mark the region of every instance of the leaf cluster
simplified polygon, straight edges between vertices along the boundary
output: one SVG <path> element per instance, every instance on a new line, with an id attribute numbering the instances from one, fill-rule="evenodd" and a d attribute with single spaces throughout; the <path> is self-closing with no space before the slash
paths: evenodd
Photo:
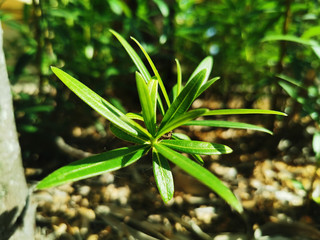
<path id="1" fill-rule="evenodd" d="M 226 127 L 250 129 L 272 133 L 267 129 L 249 124 L 233 122 L 210 120 L 198 120 L 199 117 L 236 114 L 270 114 L 285 115 L 280 112 L 268 110 L 250 109 L 228 109 L 212 110 L 204 108 L 190 110 L 193 101 L 214 83 L 218 78 L 209 79 L 213 64 L 212 57 L 207 57 L 199 64 L 184 85 L 182 81 L 180 63 L 176 59 L 177 69 L 177 82 L 171 91 L 170 98 L 159 73 L 150 57 L 143 47 L 136 39 L 132 38 L 142 51 L 152 70 L 151 74 L 137 53 L 127 41 L 117 32 L 110 30 L 123 46 L 138 69 L 135 75 L 137 88 L 141 107 L 141 113 L 124 113 L 73 77 L 56 67 L 52 67 L 52 71 L 73 92 L 96 111 L 110 121 L 110 128 L 115 136 L 134 145 L 113 150 L 86 158 L 72 163 L 57 170 L 45 178 L 37 185 L 38 189 L 56 186 L 67 182 L 74 181 L 98 175 L 105 172 L 112 171 L 125 167 L 135 162 L 151 151 L 154 177 L 160 194 L 165 203 L 173 199 L 174 189 L 173 177 L 168 160 L 207 186 L 215 192 L 237 211 L 242 213 L 242 206 L 231 190 L 227 187 L 214 175 L 203 166 L 202 155 L 223 154 L 231 153 L 233 149 L 221 144 L 191 140 L 187 135 L 173 132 L 175 129 L 185 125 L 194 125 L 210 127 Z M 182 154 L 187 153 L 190 157 Z"/>

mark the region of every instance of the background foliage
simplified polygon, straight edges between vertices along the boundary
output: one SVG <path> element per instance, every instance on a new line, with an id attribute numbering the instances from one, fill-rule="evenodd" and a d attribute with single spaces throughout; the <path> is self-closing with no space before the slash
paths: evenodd
<path id="1" fill-rule="evenodd" d="M 210 55 L 214 57 L 213 76 L 221 76 L 222 80 L 204 96 L 208 98 L 218 96 L 226 106 L 230 98 L 239 97 L 243 102 L 244 107 L 251 107 L 263 99 L 268 99 L 263 107 L 278 110 L 292 109 L 292 116 L 300 113 L 299 107 L 294 107 L 278 84 L 278 74 L 285 74 L 309 86 L 315 85 L 319 70 L 319 60 L 312 48 L 294 42 L 282 41 L 270 41 L 270 38 L 280 35 L 288 35 L 318 42 L 320 33 L 319 22 L 319 1 L 285 0 L 256 1 L 224 0 L 154 0 L 150 1 L 138 0 L 134 1 L 110 0 L 81 1 L 73 0 L 39 0 L 25 6 L 18 22 L 11 17 L 9 13 L 3 10 L 0 14 L 1 19 L 10 30 L 14 30 L 18 37 L 7 40 L 5 49 L 7 55 L 10 78 L 14 87 L 29 84 L 36 86 L 34 91 L 17 91 L 15 97 L 16 114 L 25 161 L 34 163 L 43 157 L 52 157 L 52 144 L 57 136 L 62 136 L 67 139 L 76 133 L 79 126 L 100 136 L 107 136 L 108 132 L 102 119 L 98 118 L 89 108 L 77 109 L 78 100 L 58 83 L 50 70 L 51 65 L 62 67 L 67 72 L 79 79 L 100 95 L 107 97 L 116 106 L 134 110 L 137 98 L 133 77 L 134 65 L 111 35 L 109 29 L 114 29 L 127 39 L 133 35 L 146 49 L 162 74 L 165 84 L 171 87 L 175 80 L 175 57 L 179 59 L 185 79 L 204 57 Z M 105 147 L 109 143 L 106 139 L 92 146 L 92 150 Z M 36 146 L 29 141 L 30 137 L 41 144 Z M 270 119 L 270 128 L 273 128 L 274 119 Z M 80 138 L 78 145 L 84 144 Z M 118 99 L 127 99 L 124 103 Z"/>

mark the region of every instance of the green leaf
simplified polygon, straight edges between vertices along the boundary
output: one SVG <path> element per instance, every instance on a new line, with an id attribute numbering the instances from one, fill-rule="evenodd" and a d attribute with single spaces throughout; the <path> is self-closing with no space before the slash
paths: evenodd
<path id="1" fill-rule="evenodd" d="M 142 130 L 140 124 L 138 128 L 137 124 L 129 118 L 107 101 L 98 95 L 90 89 L 80 82 L 68 74 L 61 70 L 55 67 L 51 67 L 52 70 L 61 81 L 72 91 L 80 98 L 90 106 L 96 111 L 120 128 L 126 131 L 129 135 L 137 136 L 142 138 L 149 139 L 147 133 Z"/>
<path id="2" fill-rule="evenodd" d="M 160 11 L 163 16 L 164 17 L 168 17 L 169 15 L 170 10 L 166 2 L 162 0 L 153 0 L 153 1 L 158 7 Z"/>
<path id="3" fill-rule="evenodd" d="M 301 82 L 287 76 L 282 74 L 278 74 L 280 75 L 276 75 L 276 77 L 280 78 L 292 84 L 301 88 L 302 88 L 306 89 Z"/>
<path id="4" fill-rule="evenodd" d="M 42 189 L 52 187 L 66 183 L 83 179 L 91 177 L 107 172 L 113 171 L 127 166 L 135 162 L 143 156 L 151 147 L 147 145 L 137 145 L 135 146 L 126 147 L 113 150 L 76 161 L 68 165 L 64 166 L 59 169 L 55 171 L 38 183 L 36 189 Z"/>
<path id="5" fill-rule="evenodd" d="M 154 136 L 156 131 L 156 118 L 155 111 L 147 85 L 144 81 L 141 75 L 137 72 L 136 73 L 136 80 L 138 92 L 139 97 L 142 110 L 142 113 L 146 127 L 153 137 Z"/>
<path id="6" fill-rule="evenodd" d="M 192 120 L 198 118 L 196 117 L 202 116 L 206 111 L 207 113 L 207 109 L 196 109 L 185 113 L 179 116 L 174 118 L 173 120 L 168 123 L 161 129 L 160 128 L 158 132 L 156 135 L 157 138 L 159 138 L 166 133 L 167 133 L 176 128 L 183 125 L 188 122 Z"/>
<path id="7" fill-rule="evenodd" d="M 125 49 L 143 77 L 146 83 L 147 82 L 151 79 L 151 76 L 149 72 L 139 56 L 136 52 L 130 45 L 120 34 L 115 31 L 111 29 L 108 30 L 119 40 L 119 41 Z"/>
<path id="8" fill-rule="evenodd" d="M 161 144 L 178 151 L 193 154 L 207 155 L 218 154 L 224 154 L 231 153 L 232 149 L 225 145 L 219 144 L 200 141 L 186 140 L 174 140 L 168 139 L 170 140 L 163 140 L 162 139 Z"/>
<path id="9" fill-rule="evenodd" d="M 261 41 L 287 41 L 305 45 L 310 46 L 319 59 L 320 57 L 320 46 L 318 42 L 314 40 L 309 40 L 301 38 L 296 36 L 290 35 L 271 35 L 266 37 Z"/>
<path id="10" fill-rule="evenodd" d="M 131 113 L 128 113 L 125 115 L 131 119 L 135 120 L 144 121 L 143 116 L 142 118 L 142 114 L 133 113 L 129 112 Z"/>
<path id="11" fill-rule="evenodd" d="M 319 158 L 320 161 L 320 132 L 316 132 L 313 137 L 312 146 L 313 146 L 313 150 L 316 154 L 316 157 Z"/>
<path id="12" fill-rule="evenodd" d="M 197 98 L 205 91 L 214 83 L 218 80 L 220 79 L 220 77 L 216 77 L 208 81 L 204 84 L 202 85 L 198 93 L 196 98 Z"/>
<path id="13" fill-rule="evenodd" d="M 190 137 L 182 133 L 172 133 L 172 138 L 178 140 L 191 140 Z M 202 157 L 196 154 L 191 154 L 191 155 L 199 164 L 204 165 L 204 161 L 203 161 Z"/>
<path id="14" fill-rule="evenodd" d="M 161 91 L 162 91 L 164 97 L 168 107 L 170 107 L 170 103 L 169 98 L 163 83 L 159 73 L 154 64 L 152 60 L 148 54 L 142 46 L 135 38 L 131 37 L 136 43 L 140 48 L 144 54 L 148 61 L 159 83 Z"/>
<path id="15" fill-rule="evenodd" d="M 152 157 L 153 163 L 153 170 L 156 183 L 160 194 L 162 198 L 165 203 L 172 199 L 174 191 L 174 186 L 172 174 L 169 163 L 168 163 L 167 159 L 160 155 L 159 154 L 156 149 L 153 149 Z"/>
<path id="16" fill-rule="evenodd" d="M 312 38 L 313 37 L 320 35 L 320 26 L 314 26 L 309 28 L 302 34 L 301 38 L 307 40 Z"/>
<path id="17" fill-rule="evenodd" d="M 244 212 L 241 204 L 232 192 L 214 175 L 209 171 L 203 167 L 186 157 L 167 147 L 160 143 L 154 145 L 158 152 L 173 163 L 178 166 L 187 173 L 194 177 L 208 187 L 214 191 L 222 198 L 232 207 L 240 213 Z"/>
<path id="18" fill-rule="evenodd" d="M 196 75 L 204 69 L 206 70 L 206 72 L 203 84 L 206 83 L 212 70 L 213 62 L 213 58 L 210 56 L 208 56 L 200 62 L 200 63 L 194 71 L 187 82 L 187 83 L 193 79 Z"/>
<path id="19" fill-rule="evenodd" d="M 178 96 L 180 93 L 182 89 L 182 76 L 181 67 L 179 62 L 178 59 L 175 59 L 177 68 L 177 94 L 173 96 Z M 174 97 L 173 100 L 175 99 Z"/>
<path id="20" fill-rule="evenodd" d="M 186 140 L 191 140 L 191 139 L 188 135 L 181 133 L 172 133 L 172 135 L 175 139 Z"/>
<path id="21" fill-rule="evenodd" d="M 143 144 L 149 141 L 144 138 L 140 138 L 139 136 L 128 134 L 129 133 L 123 130 L 124 129 L 119 128 L 115 125 L 112 123 L 110 123 L 110 129 L 113 134 L 118 138 L 126 141 L 139 144 Z"/>
<path id="22" fill-rule="evenodd" d="M 167 124 L 174 119 L 179 116 L 185 113 L 189 108 L 197 95 L 197 93 L 204 80 L 206 70 L 202 70 L 186 85 L 167 111 L 163 118 L 159 128 L 159 131 Z"/>
<path id="23" fill-rule="evenodd" d="M 268 35 L 270 36 L 266 36 L 263 40 L 262 38 L 262 42 L 267 41 L 288 41 L 297 43 L 305 45 L 312 45 L 313 43 L 313 41 L 304 39 L 301 38 L 293 35 Z"/>
<path id="24" fill-rule="evenodd" d="M 296 88 L 298 87 L 291 84 L 286 83 L 288 82 L 280 81 L 278 84 L 287 92 L 289 96 L 296 100 L 298 100 L 298 90 L 300 89 Z"/>
<path id="25" fill-rule="evenodd" d="M 217 120 L 194 120 L 196 121 L 191 121 L 185 124 L 185 125 L 189 125 L 204 126 L 211 127 L 230 128 L 234 128 L 252 130 L 259 131 L 268 133 L 272 135 L 273 134 L 272 131 L 262 127 L 250 124 L 238 122 L 223 121 Z"/>
<path id="26" fill-rule="evenodd" d="M 154 113 L 153 113 L 155 117 L 155 122 L 156 120 L 156 114 L 157 104 L 158 88 L 158 81 L 156 80 L 150 80 L 147 86 L 149 90 L 150 98 L 151 96 L 151 105 L 152 103 Z"/>
<path id="27" fill-rule="evenodd" d="M 218 109 L 216 110 L 211 110 L 205 113 L 204 116 L 222 115 L 226 115 L 243 114 L 272 114 L 277 115 L 286 116 L 288 115 L 282 112 L 272 110 L 254 109 Z"/>

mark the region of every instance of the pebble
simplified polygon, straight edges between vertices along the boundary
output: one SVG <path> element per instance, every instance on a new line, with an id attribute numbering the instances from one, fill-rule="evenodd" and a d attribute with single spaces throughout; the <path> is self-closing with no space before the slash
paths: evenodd
<path id="1" fill-rule="evenodd" d="M 87 239 L 88 240 L 99 240 L 99 235 L 95 234 L 91 234 L 93 235 L 89 235 Z"/>
<path id="2" fill-rule="evenodd" d="M 152 223 L 159 223 L 163 220 L 162 219 L 161 215 L 157 214 L 152 214 L 148 216 L 148 221 Z"/>
<path id="3" fill-rule="evenodd" d="M 79 186 L 78 192 L 79 194 L 85 197 L 89 195 L 91 188 L 89 186 L 85 185 L 80 187 Z"/>
<path id="4" fill-rule="evenodd" d="M 195 208 L 194 211 L 197 218 L 198 219 L 201 221 L 202 221 L 207 224 L 209 224 L 213 221 L 211 220 L 218 217 L 218 216 L 214 207 L 202 207 L 198 208 Z"/>
<path id="5" fill-rule="evenodd" d="M 220 234 L 214 237 L 213 240 L 247 240 L 247 236 L 243 234 L 238 233 L 240 234 L 234 233 L 236 234 L 228 233 L 222 233 L 224 234 Z"/>
<path id="6" fill-rule="evenodd" d="M 221 176 L 223 176 L 223 178 L 228 180 L 232 180 L 236 178 L 238 172 L 237 171 L 234 167 L 229 167 L 223 166 L 217 163 L 212 163 L 210 167 L 210 170 L 214 171 L 217 174 Z"/>
<path id="7" fill-rule="evenodd" d="M 120 203 L 120 205 L 126 205 L 128 201 L 128 199 L 130 195 L 130 189 L 127 185 L 122 187 L 117 187 L 113 184 L 109 184 L 105 189 L 106 190 L 102 193 L 103 195 L 103 199 L 105 202 L 116 201 Z"/>

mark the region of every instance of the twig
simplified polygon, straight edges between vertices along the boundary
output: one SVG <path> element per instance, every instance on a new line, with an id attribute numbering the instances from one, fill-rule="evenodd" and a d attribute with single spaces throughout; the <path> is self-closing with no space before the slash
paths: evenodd
<path id="1" fill-rule="evenodd" d="M 71 146 L 66 143 L 63 138 L 59 136 L 60 137 L 57 137 L 55 141 L 59 149 L 63 152 L 75 158 L 80 159 L 88 157 L 93 155 L 93 154 Z"/>
<path id="2" fill-rule="evenodd" d="M 106 206 L 98 206 L 95 210 L 96 213 L 101 219 L 112 227 L 120 232 L 124 232 L 137 239 L 142 240 L 169 240 L 168 238 L 164 236 L 160 233 L 154 230 L 148 226 L 133 218 L 126 216 L 118 214 L 114 214 L 114 211 L 110 210 L 110 208 Z"/>

